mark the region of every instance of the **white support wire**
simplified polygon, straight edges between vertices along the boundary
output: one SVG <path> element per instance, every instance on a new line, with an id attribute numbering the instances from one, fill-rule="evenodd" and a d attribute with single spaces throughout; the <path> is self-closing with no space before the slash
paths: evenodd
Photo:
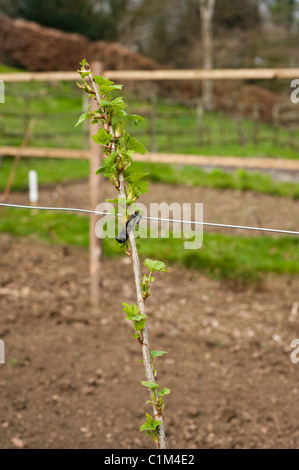
<path id="1" fill-rule="evenodd" d="M 214 223 L 193 221 L 187 220 L 174 219 L 170 219 L 154 217 L 142 216 L 143 219 L 148 220 L 163 221 L 167 222 L 182 223 L 206 226 L 213 226 L 217 227 L 239 229 L 259 231 L 279 233 L 287 234 L 292 235 L 299 235 L 299 231 L 293 231 L 276 229 L 259 227 L 245 226 L 226 224 L 220 224 Z M 14 208 L 46 210 L 58 211 L 77 212 L 99 215 L 112 216 L 117 216 L 121 218 L 122 214 L 110 214 L 106 212 L 94 211 L 85 209 L 75 208 L 51 207 L 34 206 L 0 203 L 0 206 Z"/>

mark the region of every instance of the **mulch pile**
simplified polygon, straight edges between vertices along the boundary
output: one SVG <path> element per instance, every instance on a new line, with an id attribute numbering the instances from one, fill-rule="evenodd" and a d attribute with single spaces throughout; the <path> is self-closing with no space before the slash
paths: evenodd
<path id="1" fill-rule="evenodd" d="M 91 62 L 93 60 L 100 60 L 106 70 L 127 69 L 144 69 L 148 70 L 157 68 L 155 62 L 116 43 L 110 43 L 103 41 L 92 42 L 82 35 L 78 34 L 71 34 L 51 28 L 41 26 L 36 23 L 27 21 L 22 19 L 12 19 L 4 15 L 0 15 L 0 62 L 10 65 L 23 68 L 30 71 L 76 70 L 80 61 L 84 58 Z"/>
<path id="2" fill-rule="evenodd" d="M 214 95 L 215 105 L 217 109 L 230 115 L 235 114 L 245 116 L 249 118 L 257 119 L 266 122 L 272 122 L 273 118 L 273 109 L 282 103 L 289 103 L 289 100 L 283 95 L 272 92 L 257 85 L 251 84 L 244 84 L 240 82 L 233 81 L 216 83 L 214 90 Z"/>
<path id="3" fill-rule="evenodd" d="M 112 43 L 104 41 L 91 41 L 83 35 L 64 32 L 21 19 L 12 19 L 5 15 L 0 15 L 0 63 L 18 67 L 31 71 L 53 71 L 58 70 L 69 71 L 75 71 L 78 67 L 80 61 L 85 58 L 90 62 L 97 60 L 101 61 L 104 70 L 153 70 L 161 67 L 156 62 L 140 54 L 134 52 L 117 43 Z M 230 114 L 234 113 L 268 122 L 272 121 L 273 107 L 281 101 L 281 96 L 255 85 L 245 85 L 240 82 L 232 81 L 221 82 L 214 85 L 214 108 Z M 189 81 L 160 81 L 158 82 L 127 82 L 126 89 L 132 88 L 136 94 L 139 90 L 143 95 L 155 93 L 180 100 L 192 100 L 201 95 L 201 83 Z M 255 105 L 259 103 L 259 114 L 255 115 Z M 240 102 L 243 109 L 240 109 Z"/>

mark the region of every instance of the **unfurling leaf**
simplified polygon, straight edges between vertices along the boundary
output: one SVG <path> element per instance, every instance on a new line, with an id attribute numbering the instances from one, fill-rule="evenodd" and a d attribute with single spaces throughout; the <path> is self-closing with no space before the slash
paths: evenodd
<path id="1" fill-rule="evenodd" d="M 139 309 L 138 308 L 135 304 L 130 305 L 124 302 L 122 303 L 124 312 L 128 315 L 126 316 L 130 318 L 128 319 L 132 319 L 133 318 L 140 313 Z"/>
<path id="2" fill-rule="evenodd" d="M 161 425 L 162 424 L 160 420 L 154 420 L 154 418 L 147 413 L 146 414 L 146 422 L 140 427 L 140 431 L 155 431 L 157 427 Z"/>
<path id="3" fill-rule="evenodd" d="M 157 357 L 164 356 L 162 355 L 166 354 L 168 353 L 165 351 L 156 351 L 152 350 L 154 351 L 150 351 L 150 354 L 152 358 Z"/>
<path id="4" fill-rule="evenodd" d="M 159 272 L 167 272 L 165 265 L 162 261 L 152 260 L 147 258 L 144 263 L 145 266 L 152 272 L 158 271 Z"/>
<path id="5" fill-rule="evenodd" d="M 141 381 L 142 385 L 148 388 L 148 389 L 155 390 L 159 387 L 159 385 L 153 382 L 143 381 Z"/>
<path id="6" fill-rule="evenodd" d="M 165 395 L 170 394 L 171 390 L 169 388 L 165 387 L 163 387 L 161 391 L 158 391 L 158 395 L 161 397 L 163 397 Z"/>

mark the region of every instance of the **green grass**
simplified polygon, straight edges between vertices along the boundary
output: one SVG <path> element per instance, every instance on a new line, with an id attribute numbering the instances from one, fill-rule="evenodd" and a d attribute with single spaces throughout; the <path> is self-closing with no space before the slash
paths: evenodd
<path id="1" fill-rule="evenodd" d="M 87 179 L 89 175 L 89 162 L 86 160 L 77 160 L 31 158 L 23 158 L 20 162 L 12 186 L 12 190 L 26 190 L 28 187 L 28 172 L 31 170 L 37 170 L 39 185 L 64 182 L 71 180 Z M 5 186 L 13 164 L 13 158 L 9 157 L 3 158 L 2 166 L 0 166 L 0 190 L 3 190 Z"/>
<path id="2" fill-rule="evenodd" d="M 18 209 L 4 209 L 0 208 L 0 232 L 10 233 L 16 236 L 21 237 L 28 236 L 35 239 L 40 239 L 49 243 L 74 245 L 87 248 L 89 243 L 89 221 L 87 217 L 74 214 L 66 214 L 61 212 L 49 211 L 42 211 Z"/>
<path id="3" fill-rule="evenodd" d="M 182 184 L 190 186 L 194 186 L 211 187 L 221 189 L 230 189 L 242 191 L 250 190 L 261 193 L 285 197 L 290 197 L 295 199 L 299 198 L 299 183 L 281 182 L 274 180 L 270 175 L 258 172 L 250 172 L 240 169 L 230 172 L 226 172 L 220 169 L 213 169 L 210 173 L 198 167 L 188 165 L 184 166 L 167 165 L 167 164 L 144 163 L 134 162 L 134 171 L 148 172 L 150 181 L 168 184 Z"/>
<path id="4" fill-rule="evenodd" d="M 266 194 L 275 195 L 284 197 L 299 198 L 299 183 L 292 183 L 275 181 L 270 175 L 257 172 L 248 172 L 244 170 L 239 170 L 228 172 L 219 169 L 215 169 L 210 172 L 205 171 L 199 167 L 189 166 L 181 166 L 151 163 L 139 163 L 135 162 L 133 166 L 134 171 L 149 172 L 149 181 L 170 184 L 175 184 L 193 186 L 212 187 L 220 189 L 232 189 L 240 191 L 250 190 Z M 23 158 L 20 163 L 12 187 L 13 190 L 26 190 L 28 187 L 28 170 L 35 169 L 38 173 L 39 184 L 42 185 L 73 180 L 87 179 L 89 175 L 89 163 L 85 160 L 78 160 L 50 159 L 45 160 L 38 158 Z M 0 191 L 3 191 L 11 169 L 13 160 L 10 156 L 3 159 L 3 164 L 0 168 Z"/>
<path id="5" fill-rule="evenodd" d="M 264 273 L 291 274 L 299 274 L 299 238 L 289 237 L 274 238 L 268 237 L 246 237 L 204 233 L 202 249 L 198 250 L 185 250 L 182 239 L 173 238 L 167 239 L 143 239 L 138 243 L 141 256 L 154 258 L 158 257 L 169 264 L 177 263 L 186 267 L 203 271 L 221 279 L 229 279 L 240 282 L 252 284 L 260 280 Z M 89 219 L 85 216 L 55 212 L 14 209 L 1 209 L 0 232 L 7 232 L 19 237 L 28 236 L 34 239 L 40 239 L 50 243 L 74 245 L 80 247 L 87 248 L 89 243 Z M 122 251 L 119 244 L 113 239 L 103 239 L 104 256 L 109 258 L 119 256 Z"/>
<path id="6" fill-rule="evenodd" d="M 279 274 L 299 274 L 299 238 L 283 238 L 275 239 L 268 237 L 246 237 L 217 234 L 212 234 L 204 233 L 203 242 L 203 247 L 199 250 L 184 250 L 182 241 L 178 239 L 160 239 L 155 244 L 155 240 L 145 239 L 142 243 L 140 253 L 145 256 L 154 257 L 159 253 L 159 258 L 172 262 L 177 262 L 189 268 L 201 270 L 213 275 L 218 278 L 237 280 L 251 283 L 259 280 L 262 274 L 268 272 L 273 272 Z"/>
<path id="7" fill-rule="evenodd" d="M 171 104 L 159 99 L 155 127 L 156 131 L 156 151 L 162 152 L 225 156 L 298 159 L 299 142 L 298 133 L 289 131 L 286 127 L 281 127 L 277 130 L 270 124 L 262 122 L 257 123 L 253 120 L 248 118 L 242 118 L 239 123 L 232 117 L 219 112 L 205 112 L 201 129 L 199 130 L 195 108 L 177 104 Z M 149 150 L 153 150 L 153 144 L 150 137 L 151 133 L 151 123 L 149 115 L 143 125 L 135 131 L 136 136 L 140 138 Z M 129 105 L 137 109 L 143 104 L 138 101 L 134 101 Z"/>
<path id="8" fill-rule="evenodd" d="M 83 148 L 88 144 L 88 128 L 83 126 L 79 129 L 74 129 L 79 115 L 83 112 L 83 101 L 82 94 L 75 83 L 71 82 L 53 82 L 49 83 L 39 82 L 32 83 L 24 82 L 17 83 L 7 82 L 5 85 L 5 103 L 0 105 L 0 145 L 8 145 L 19 146 L 21 143 L 31 118 L 36 117 L 37 121 L 30 139 L 28 145 L 38 147 Z"/>
<path id="9" fill-rule="evenodd" d="M 278 132 L 272 125 L 260 122 L 258 126 L 258 135 L 255 140 L 255 133 L 256 123 L 251 119 L 247 118 L 241 119 L 241 124 L 236 122 L 235 118 L 218 112 L 205 112 L 202 126 L 203 132 L 199 132 L 197 115 L 195 107 L 191 107 L 180 104 L 173 104 L 160 97 L 157 101 L 157 114 L 154 126 L 155 130 L 156 151 L 163 152 L 225 156 L 288 158 L 298 158 L 299 140 L 296 131 L 290 139 L 290 131 L 282 127 Z M 0 145 L 20 145 L 31 115 L 35 115 L 38 119 L 33 135 L 29 142 L 30 146 L 45 147 L 80 148 L 87 145 L 88 127 L 73 128 L 79 116 L 83 111 L 83 95 L 74 82 L 57 82 L 53 83 L 39 82 L 31 83 L 5 83 L 6 101 L 0 108 L 0 115 L 4 113 L 0 121 Z M 150 137 L 153 125 L 149 113 L 145 115 L 145 122 L 134 131 L 135 136 L 140 138 L 149 150 L 153 150 L 154 144 Z M 150 112 L 150 103 L 128 94 L 126 98 L 128 112 L 143 114 L 144 109 Z M 0 72 L 17 71 L 0 65 Z M 245 137 L 243 143 L 239 130 L 241 125 Z M 279 140 L 275 141 L 278 134 Z"/>
<path id="10" fill-rule="evenodd" d="M 18 68 L 10 66 L 3 64 L 0 63 L 0 73 L 16 73 L 24 71 Z"/>

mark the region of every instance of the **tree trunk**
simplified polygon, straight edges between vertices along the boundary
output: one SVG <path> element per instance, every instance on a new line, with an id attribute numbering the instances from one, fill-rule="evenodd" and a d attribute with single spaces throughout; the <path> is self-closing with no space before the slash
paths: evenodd
<path id="1" fill-rule="evenodd" d="M 211 70 L 213 67 L 213 43 L 212 26 L 212 22 L 214 10 L 215 0 L 199 0 L 199 4 L 201 20 L 202 48 L 203 46 L 203 69 L 207 70 Z M 203 103 L 204 109 L 211 110 L 213 107 L 213 82 L 210 80 L 204 80 L 202 83 L 202 91 Z"/>

